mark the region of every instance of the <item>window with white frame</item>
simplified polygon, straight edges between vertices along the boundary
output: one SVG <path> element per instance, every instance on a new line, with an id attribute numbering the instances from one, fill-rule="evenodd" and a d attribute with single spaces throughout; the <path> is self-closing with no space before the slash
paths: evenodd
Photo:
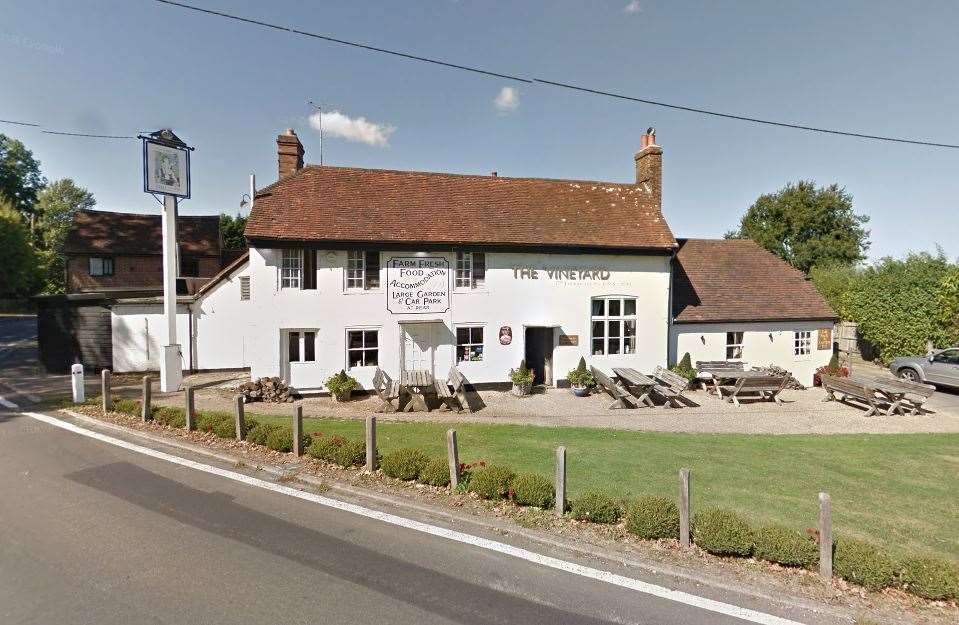
<path id="1" fill-rule="evenodd" d="M 378 289 L 380 285 L 380 255 L 379 251 L 348 250 L 347 257 L 346 288 L 350 290 L 365 290 Z"/>
<path id="2" fill-rule="evenodd" d="M 483 360 L 483 353 L 484 347 L 483 343 L 484 333 L 484 328 L 481 326 L 458 326 L 456 330 L 457 348 L 456 346 L 457 362 L 475 362 Z"/>
<path id="3" fill-rule="evenodd" d="M 479 252 L 456 252 L 455 281 L 455 289 L 473 289 L 481 287 L 485 284 L 485 278 L 486 264 L 485 253 Z"/>
<path id="4" fill-rule="evenodd" d="M 592 355 L 632 354 L 636 352 L 637 306 L 637 298 L 611 297 L 598 297 L 591 300 L 592 341 Z"/>
<path id="5" fill-rule="evenodd" d="M 281 270 L 281 288 L 290 288 L 297 289 L 301 288 L 302 283 L 303 263 L 303 250 L 299 249 L 282 249 Z"/>
<path id="6" fill-rule="evenodd" d="M 378 330 L 349 330 L 347 333 L 347 362 L 349 367 L 378 366 Z"/>
<path id="7" fill-rule="evenodd" d="M 743 357 L 743 344 L 744 332 L 726 332 L 726 360 L 741 360 Z"/>
<path id="8" fill-rule="evenodd" d="M 805 331 L 794 331 L 794 355 L 795 357 L 810 355 L 812 352 L 812 332 L 807 330 Z"/>
<path id="9" fill-rule="evenodd" d="M 313 362 L 316 360 L 315 355 L 316 331 L 288 331 L 288 360 L 290 363 L 301 362 Z"/>
<path id="10" fill-rule="evenodd" d="M 107 257 L 90 257 L 88 267 L 90 276 L 100 277 L 101 276 L 114 276 L 114 263 L 113 258 Z"/>

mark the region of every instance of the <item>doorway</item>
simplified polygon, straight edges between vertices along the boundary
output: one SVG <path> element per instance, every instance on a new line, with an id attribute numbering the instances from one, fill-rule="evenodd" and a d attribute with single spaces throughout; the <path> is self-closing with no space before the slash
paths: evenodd
<path id="1" fill-rule="evenodd" d="M 404 323 L 400 325 L 403 330 L 402 357 L 403 371 L 412 371 L 416 370 L 427 371 L 433 374 L 434 370 L 434 363 L 438 337 L 438 323 Z"/>
<path id="2" fill-rule="evenodd" d="M 525 358 L 527 367 L 534 371 L 534 385 L 544 384 L 552 386 L 553 382 L 553 376 L 552 367 L 553 361 L 554 327 L 525 327 Z"/>

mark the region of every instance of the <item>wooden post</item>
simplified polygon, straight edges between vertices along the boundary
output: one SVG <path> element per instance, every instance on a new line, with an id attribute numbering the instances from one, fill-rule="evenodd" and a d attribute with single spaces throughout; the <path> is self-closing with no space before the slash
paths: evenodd
<path id="1" fill-rule="evenodd" d="M 101 386 L 102 408 L 104 413 L 112 411 L 111 382 L 111 371 L 108 369 L 103 369 L 101 373 Z"/>
<path id="2" fill-rule="evenodd" d="M 152 381 L 150 376 L 144 376 L 142 379 L 142 390 L 141 413 L 141 421 L 146 422 L 152 418 L 151 403 L 151 393 L 152 389 L 151 385 Z"/>
<path id="3" fill-rule="evenodd" d="M 370 414 L 366 419 L 366 463 L 365 467 L 367 472 L 372 472 L 376 470 L 376 417 Z"/>
<path id="4" fill-rule="evenodd" d="M 195 400 L 193 385 L 187 385 L 185 388 L 185 408 L 186 428 L 188 431 L 192 431 L 196 429 Z"/>
<path id="5" fill-rule="evenodd" d="M 244 440 L 245 436 L 244 403 L 244 396 L 239 394 L 234 396 L 235 412 L 235 428 L 236 440 L 240 441 Z"/>
<path id="6" fill-rule="evenodd" d="M 819 492 L 819 499 L 820 509 L 819 522 L 820 560 L 819 567 L 820 575 L 827 580 L 831 579 L 833 568 L 833 550 L 831 508 L 831 502 L 829 494 L 825 492 Z"/>
<path id="7" fill-rule="evenodd" d="M 566 449 L 563 445 L 556 448 L 555 457 L 555 481 L 554 485 L 555 493 L 555 498 L 554 513 L 556 517 L 562 517 L 565 511 L 566 501 Z"/>
<path id="8" fill-rule="evenodd" d="M 679 472 L 679 503 L 680 531 L 679 540 L 682 547 L 690 547 L 690 509 L 689 486 L 689 468 L 681 468 Z"/>
<path id="9" fill-rule="evenodd" d="M 447 448 L 451 490 L 455 491 L 458 487 L 460 475 L 459 465 L 458 450 L 456 432 L 454 429 L 449 429 L 446 436 L 447 442 Z"/>
<path id="10" fill-rule="evenodd" d="M 303 425 L 303 409 L 301 404 L 297 404 L 294 408 L 294 412 L 292 424 L 293 442 L 293 453 L 298 457 L 303 455 L 304 451 L 302 447 Z"/>

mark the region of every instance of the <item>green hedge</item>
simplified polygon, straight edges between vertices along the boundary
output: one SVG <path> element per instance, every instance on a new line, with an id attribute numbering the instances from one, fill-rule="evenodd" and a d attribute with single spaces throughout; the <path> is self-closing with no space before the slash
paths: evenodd
<path id="1" fill-rule="evenodd" d="M 694 542 L 705 551 L 718 555 L 725 555 L 748 556 L 752 553 L 754 544 L 754 534 L 748 522 L 735 512 L 720 508 L 706 508 L 694 516 L 692 523 L 692 530 Z"/>
<path id="2" fill-rule="evenodd" d="M 904 560 L 901 565 L 899 575 L 899 580 L 904 589 L 920 597 L 932 600 L 959 600 L 959 566 L 955 563 L 936 558 L 926 557 L 912 557 Z"/>
<path id="3" fill-rule="evenodd" d="M 875 546 L 867 542 L 859 540 L 839 537 L 834 543 L 833 571 L 838 577 L 862 586 L 869 590 L 877 591 L 892 584 L 895 578 L 895 566 L 893 561 Z"/>
<path id="4" fill-rule="evenodd" d="M 675 502 L 668 498 L 651 496 L 643 496 L 628 508 L 626 520 L 626 530 L 644 539 L 651 539 L 678 538 L 679 530 L 679 510 Z"/>
<path id="5" fill-rule="evenodd" d="M 442 457 L 438 457 L 430 460 L 419 473 L 419 481 L 433 486 L 442 487 L 448 486 L 451 482 L 450 477 L 449 466 L 447 458 Z"/>
<path id="6" fill-rule="evenodd" d="M 489 465 L 484 467 L 477 468 L 472 470 L 467 488 L 470 492 L 474 492 L 483 499 L 501 499 L 507 497 L 511 483 L 515 475 L 512 469 L 503 466 Z"/>
<path id="7" fill-rule="evenodd" d="M 555 501 L 554 485 L 547 477 L 534 473 L 523 473 L 514 477 L 510 483 L 510 487 L 514 500 L 517 504 L 542 508 L 549 508 L 553 506 Z"/>
<path id="8" fill-rule="evenodd" d="M 574 519 L 598 523 L 611 524 L 618 522 L 622 513 L 620 506 L 614 499 L 603 493 L 592 491 L 587 491 L 572 501 L 571 508 L 571 515 Z"/>
<path id="9" fill-rule="evenodd" d="M 754 555 L 759 558 L 786 566 L 804 567 L 809 568 L 818 562 L 818 546 L 814 540 L 805 533 L 777 525 L 765 525 L 756 530 L 754 536 Z"/>
<path id="10" fill-rule="evenodd" d="M 154 406 L 152 409 L 152 419 L 156 422 L 174 428 L 184 428 L 186 425 L 186 417 L 185 412 L 182 408 L 167 406 Z"/>
<path id="11" fill-rule="evenodd" d="M 380 465 L 383 473 L 390 477 L 407 481 L 416 480 L 430 460 L 429 456 L 422 450 L 418 448 L 404 448 L 392 452 L 384 456 Z"/>

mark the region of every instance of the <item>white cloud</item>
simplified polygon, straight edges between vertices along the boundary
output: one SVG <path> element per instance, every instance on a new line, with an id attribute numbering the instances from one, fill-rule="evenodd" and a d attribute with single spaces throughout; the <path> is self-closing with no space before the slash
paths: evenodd
<path id="1" fill-rule="evenodd" d="M 363 117 L 352 118 L 337 110 L 327 112 L 316 112 L 310 118 L 310 124 L 315 130 L 320 130 L 322 124 L 323 135 L 336 137 L 377 147 L 388 147 L 389 138 L 397 128 L 391 125 L 371 122 Z"/>
<path id="2" fill-rule="evenodd" d="M 641 12 L 641 5 L 639 0 L 631 0 L 624 8 L 624 12 L 628 14 L 633 14 Z"/>
<path id="3" fill-rule="evenodd" d="M 511 111 L 517 109 L 520 102 L 519 93 L 514 87 L 503 87 L 493 102 L 495 107 L 500 111 L 505 112 Z"/>

